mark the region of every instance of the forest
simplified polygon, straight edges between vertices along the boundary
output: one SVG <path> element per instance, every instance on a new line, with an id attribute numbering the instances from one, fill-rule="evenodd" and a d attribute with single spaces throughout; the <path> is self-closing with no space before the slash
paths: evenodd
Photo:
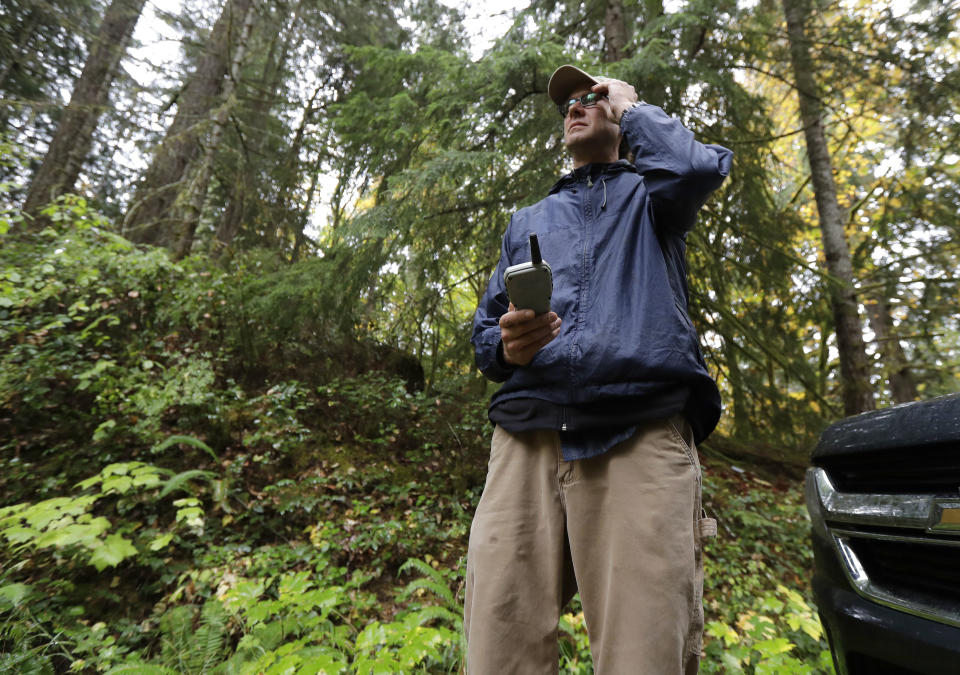
<path id="1" fill-rule="evenodd" d="M 801 484 L 806 460 L 822 429 L 847 415 L 960 391 L 960 217 L 960 2 L 953 0 L 532 0 L 501 9 L 490 3 L 423 0 L 2 0 L 0 15 L 0 673 L 463 673 L 462 603 L 467 534 L 484 482 L 492 428 L 485 411 L 496 386 L 477 372 L 469 339 L 474 310 L 499 257 L 501 237 L 513 211 L 538 201 L 570 167 L 557 111 L 546 95 L 548 77 L 563 62 L 634 84 L 641 98 L 682 121 L 700 140 L 734 150 L 733 171 L 704 207 L 687 239 L 690 313 L 724 402 L 720 426 L 700 449 L 705 507 L 721 528 L 706 550 L 704 673 L 833 673 L 832 663 L 809 587 L 812 564 Z M 562 617 L 558 650 L 561 673 L 593 673 L 582 610 L 576 597 Z"/>

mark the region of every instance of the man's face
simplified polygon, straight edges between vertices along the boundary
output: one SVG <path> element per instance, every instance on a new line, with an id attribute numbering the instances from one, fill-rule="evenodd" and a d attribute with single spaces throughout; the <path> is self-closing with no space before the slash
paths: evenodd
<path id="1" fill-rule="evenodd" d="M 620 138 L 619 125 L 614 121 L 609 101 L 602 97 L 595 105 L 585 108 L 578 102 L 570 108 L 564 120 L 564 144 L 575 158 L 583 157 L 589 161 L 605 161 L 594 157 L 607 157 L 612 150 L 615 160 Z M 587 88 L 572 92 L 568 98 L 578 98 L 590 92 Z"/>

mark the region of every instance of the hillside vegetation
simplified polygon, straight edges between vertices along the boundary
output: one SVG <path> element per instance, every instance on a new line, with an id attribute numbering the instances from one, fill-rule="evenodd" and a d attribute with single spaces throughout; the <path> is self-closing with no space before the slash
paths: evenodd
<path id="1" fill-rule="evenodd" d="M 0 505 L 0 671 L 24 673 L 359 673 L 456 672 L 462 667 L 461 630 L 462 581 L 469 523 L 483 486 L 490 428 L 475 376 L 433 382 L 425 391 L 402 355 L 364 347 L 328 317 L 330 289 L 322 259 L 280 266 L 256 251 L 216 269 L 190 258 L 174 263 L 164 251 L 138 249 L 111 233 L 79 201 L 54 211 L 55 225 L 31 238 L 3 234 L 0 280 Z M 776 473 L 735 466 L 707 446 L 703 455 L 706 507 L 721 523 L 721 535 L 709 546 L 705 598 L 708 619 L 703 672 L 814 672 L 829 668 L 820 627 L 809 602 L 807 524 L 796 467 Z M 562 672 L 591 673 L 583 615 L 575 600 L 561 624 Z"/>

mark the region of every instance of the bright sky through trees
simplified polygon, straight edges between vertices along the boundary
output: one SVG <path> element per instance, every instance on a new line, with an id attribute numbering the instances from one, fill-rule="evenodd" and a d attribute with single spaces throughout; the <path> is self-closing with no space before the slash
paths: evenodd
<path id="1" fill-rule="evenodd" d="M 158 14 L 164 13 L 175 17 L 183 5 L 183 0 L 150 0 L 137 26 L 134 36 L 141 46 L 131 52 L 127 61 L 130 72 L 140 81 L 150 81 L 157 77 L 156 73 L 163 71 L 174 72 L 180 56 L 180 37 L 175 30 L 159 18 Z M 495 39 L 501 35 L 510 24 L 514 13 L 523 9 L 529 4 L 528 0 L 462 0 L 458 2 L 447 0 L 445 4 L 452 7 L 460 7 L 465 16 L 464 24 L 472 40 L 471 50 L 474 58 L 479 58 Z"/>

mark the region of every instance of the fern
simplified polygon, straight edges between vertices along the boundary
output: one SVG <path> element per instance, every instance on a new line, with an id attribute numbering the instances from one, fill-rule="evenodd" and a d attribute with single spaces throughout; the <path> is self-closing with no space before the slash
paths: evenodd
<path id="1" fill-rule="evenodd" d="M 24 651 L 19 651 L 23 647 L 19 646 L 14 647 L 18 650 L 12 653 L 0 653 L 0 673 L 16 673 L 22 675 L 46 675 L 54 672 L 52 666 L 47 658 L 35 654 L 35 649 Z"/>
<path id="2" fill-rule="evenodd" d="M 452 611 L 446 607 L 436 606 L 425 606 L 415 612 L 418 625 L 423 626 L 433 621 L 437 621 L 443 623 L 447 623 L 452 626 L 459 629 L 462 623 L 462 613 Z"/>
<path id="3" fill-rule="evenodd" d="M 158 454 L 175 444 L 184 444 L 202 450 L 208 454 L 215 461 L 219 461 L 216 453 L 206 444 L 200 440 L 189 436 L 179 435 L 172 435 L 156 446 L 152 450 L 153 454 Z"/>
<path id="4" fill-rule="evenodd" d="M 127 663 L 115 667 L 109 670 L 105 675 L 179 675 L 181 674 L 177 671 L 167 667 L 153 664 L 141 663 Z"/>
<path id="5" fill-rule="evenodd" d="M 463 611 L 440 572 L 424 561 L 417 559 L 410 559 L 400 567 L 400 574 L 412 569 L 418 572 L 423 576 L 410 582 L 403 591 L 402 597 L 407 598 L 420 588 L 432 593 L 443 601 L 446 609 L 458 613 Z"/>
<path id="6" fill-rule="evenodd" d="M 407 599 L 419 590 L 427 591 L 441 600 L 443 605 L 429 605 L 419 608 L 408 616 L 407 620 L 415 623 L 419 626 L 425 626 L 432 622 L 445 623 L 453 629 L 455 636 L 438 659 L 453 669 L 462 672 L 463 665 L 462 658 L 466 651 L 465 637 L 463 631 L 463 608 L 456 599 L 442 573 L 423 560 L 409 559 L 399 568 L 401 574 L 411 570 L 418 572 L 421 576 L 408 583 L 401 594 L 401 598 Z"/>
<path id="7" fill-rule="evenodd" d="M 196 664 L 196 668 L 191 671 L 197 673 L 207 673 L 212 671 L 222 659 L 223 653 L 224 640 L 227 630 L 227 619 L 226 614 L 221 604 L 215 601 L 211 601 L 206 603 L 202 611 L 201 624 L 196 633 L 194 644 L 194 657 L 191 664 Z"/>
<path id="8" fill-rule="evenodd" d="M 53 635 L 38 622 L 26 606 L 14 604 L 8 605 L 6 601 L 0 604 L 0 615 L 5 617 L 0 626 L 0 673 L 15 673 L 19 675 L 51 675 L 55 672 L 50 655 L 72 660 L 59 638 L 59 634 Z"/>
<path id="9" fill-rule="evenodd" d="M 159 495 L 161 499 L 173 491 L 179 488 L 188 481 L 197 478 L 203 478 L 207 480 L 213 480 L 217 476 L 212 472 L 196 469 L 192 469 L 180 473 L 172 477 L 164 483 L 164 486 Z"/>
<path id="10" fill-rule="evenodd" d="M 211 673 L 223 660 L 225 639 L 227 631 L 227 617 L 224 609 L 219 602 L 212 600 L 205 604 L 201 612 L 199 625 L 194 629 L 195 613 L 192 606 L 176 606 L 165 614 L 159 623 L 163 634 L 161 658 L 164 668 L 172 668 L 171 672 L 199 674 Z"/>
<path id="11" fill-rule="evenodd" d="M 162 615 L 159 622 L 159 626 L 161 634 L 161 659 L 163 663 L 171 665 L 175 670 L 185 672 L 186 664 L 183 656 L 189 652 L 190 639 L 193 629 L 194 613 L 192 607 L 184 605 L 171 608 Z"/>

